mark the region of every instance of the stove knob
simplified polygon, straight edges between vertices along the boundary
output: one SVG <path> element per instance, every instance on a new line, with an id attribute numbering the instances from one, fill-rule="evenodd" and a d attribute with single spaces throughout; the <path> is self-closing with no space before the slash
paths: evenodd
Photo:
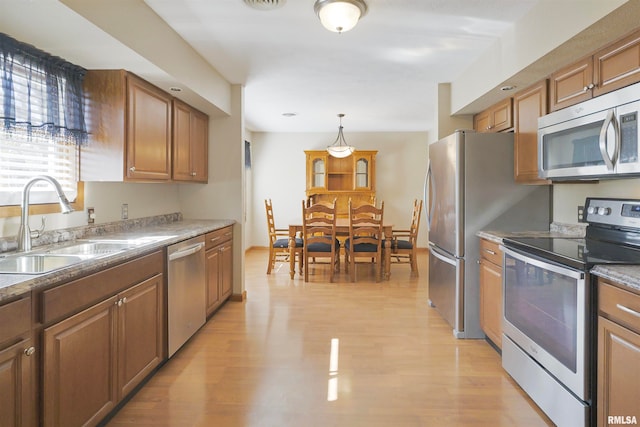
<path id="1" fill-rule="evenodd" d="M 611 209 L 610 208 L 600 207 L 598 209 L 598 215 L 600 215 L 605 216 L 610 214 L 611 213 Z"/>
<path id="2" fill-rule="evenodd" d="M 588 214 L 592 214 L 596 213 L 596 208 L 592 207 L 594 206 L 589 206 L 587 210 L 587 211 Z"/>

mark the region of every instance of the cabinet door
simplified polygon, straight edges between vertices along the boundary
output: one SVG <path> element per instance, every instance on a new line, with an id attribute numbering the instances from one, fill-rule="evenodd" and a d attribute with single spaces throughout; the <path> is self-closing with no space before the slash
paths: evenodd
<path id="1" fill-rule="evenodd" d="M 33 382 L 35 378 L 36 356 L 33 352 L 32 339 L 25 339 L 0 352 L 0 427 L 21 427 L 34 426 L 35 400 Z"/>
<path id="2" fill-rule="evenodd" d="M 232 242 L 230 241 L 222 245 L 220 249 L 221 256 L 220 260 L 221 264 L 220 269 L 220 291 L 221 299 L 223 300 L 227 298 L 232 294 L 233 276 L 233 255 Z"/>
<path id="3" fill-rule="evenodd" d="M 174 181 L 207 182 L 208 174 L 208 153 L 208 116 L 194 109 L 181 101 L 173 100 L 173 144 L 172 175 Z"/>
<path id="4" fill-rule="evenodd" d="M 598 317 L 598 413 L 598 426 L 608 426 L 608 416 L 633 416 L 640 417 L 638 402 L 640 401 L 640 372 L 637 368 L 640 364 L 640 335 L 602 317 Z"/>
<path id="5" fill-rule="evenodd" d="M 327 167 L 327 160 L 328 154 L 325 152 L 307 152 L 306 159 L 307 181 L 307 191 L 314 190 L 327 190 L 327 185 L 328 174 Z"/>
<path id="6" fill-rule="evenodd" d="M 355 190 L 372 190 L 374 189 L 372 176 L 373 164 L 372 156 L 369 154 L 362 154 L 357 152 L 353 156 L 353 177 L 354 181 L 353 188 Z"/>
<path id="7" fill-rule="evenodd" d="M 207 315 L 209 315 L 221 304 L 222 300 L 220 292 L 220 269 L 221 263 L 220 261 L 222 257 L 218 246 L 209 249 L 206 253 L 206 275 L 207 297 Z"/>
<path id="8" fill-rule="evenodd" d="M 474 130 L 481 133 L 491 132 L 490 114 L 489 110 L 485 110 L 475 115 L 474 116 Z"/>
<path id="9" fill-rule="evenodd" d="M 510 97 L 495 105 L 491 109 L 491 132 L 500 132 L 508 129 L 513 127 L 512 100 Z"/>
<path id="10" fill-rule="evenodd" d="M 127 115 L 126 178 L 132 180 L 169 180 L 171 172 L 171 97 L 152 85 L 132 75 L 127 75 Z"/>
<path id="11" fill-rule="evenodd" d="M 163 361 L 163 296 L 162 275 L 157 275 L 137 285 L 118 295 L 118 385 L 121 399 L 129 393 L 149 374 Z"/>
<path id="12" fill-rule="evenodd" d="M 480 265 L 480 321 L 481 327 L 487 336 L 494 344 L 500 348 L 502 347 L 501 339 L 502 335 L 502 272 L 500 267 L 482 258 Z"/>
<path id="13" fill-rule="evenodd" d="M 514 139 L 514 177 L 516 182 L 526 184 L 547 184 L 551 182 L 538 178 L 538 118 L 548 113 L 547 102 L 547 79 L 514 95 L 514 128 L 515 132 Z"/>
<path id="14" fill-rule="evenodd" d="M 594 55 L 595 79 L 596 84 L 593 90 L 594 96 L 600 95 L 640 81 L 640 32 L 637 32 L 601 50 Z"/>
<path id="15" fill-rule="evenodd" d="M 575 104 L 591 98 L 594 78 L 593 71 L 593 60 L 590 55 L 589 57 L 563 68 L 552 74 L 550 78 L 550 110 L 555 111 Z"/>
<path id="16" fill-rule="evenodd" d="M 117 362 L 116 349 L 117 305 L 118 297 L 113 297 L 54 325 L 44 330 L 43 391 L 44 412 L 43 417 L 44 426 L 54 426 L 67 427 L 87 425 L 95 425 L 107 415 L 115 406 L 117 402 L 116 374 Z"/>

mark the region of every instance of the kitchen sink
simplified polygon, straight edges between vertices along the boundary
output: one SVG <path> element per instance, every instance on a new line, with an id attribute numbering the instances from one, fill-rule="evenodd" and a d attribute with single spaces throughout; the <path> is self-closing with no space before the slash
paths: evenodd
<path id="1" fill-rule="evenodd" d="M 47 254 L 26 254 L 9 256 L 4 258 L 0 258 L 0 273 L 9 274 L 40 274 L 62 268 L 85 260 L 87 257 L 75 255 Z"/>

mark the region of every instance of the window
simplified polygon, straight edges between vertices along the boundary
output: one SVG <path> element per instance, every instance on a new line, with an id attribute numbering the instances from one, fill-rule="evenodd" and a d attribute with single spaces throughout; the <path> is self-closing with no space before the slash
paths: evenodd
<path id="1" fill-rule="evenodd" d="M 79 146 L 87 141 L 86 125 L 84 120 L 82 82 L 85 73 L 84 69 L 0 33 L 0 136 L 0 206 L 20 205 L 22 188 L 29 179 L 38 175 L 50 175 L 59 181 L 69 200 L 73 200 L 82 195 L 78 193 Z M 42 203 L 58 203 L 53 188 L 44 181 L 33 186 L 30 195 L 30 201 L 35 204 Z"/>

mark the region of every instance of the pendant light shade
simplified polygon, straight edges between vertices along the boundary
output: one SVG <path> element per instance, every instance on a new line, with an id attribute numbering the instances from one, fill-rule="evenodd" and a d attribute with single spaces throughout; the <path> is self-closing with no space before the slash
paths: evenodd
<path id="1" fill-rule="evenodd" d="M 344 117 L 344 114 L 338 114 L 340 122 L 337 138 L 333 144 L 327 147 L 327 152 L 332 156 L 338 158 L 344 158 L 349 156 L 355 151 L 355 147 L 348 145 L 344 139 L 342 122 L 342 117 Z"/>
<path id="2" fill-rule="evenodd" d="M 342 32 L 348 31 L 354 27 L 362 16 L 367 12 L 367 6 L 364 0 L 317 0 L 314 6 L 314 10 L 318 16 L 323 26 L 330 31 L 341 33 Z"/>

